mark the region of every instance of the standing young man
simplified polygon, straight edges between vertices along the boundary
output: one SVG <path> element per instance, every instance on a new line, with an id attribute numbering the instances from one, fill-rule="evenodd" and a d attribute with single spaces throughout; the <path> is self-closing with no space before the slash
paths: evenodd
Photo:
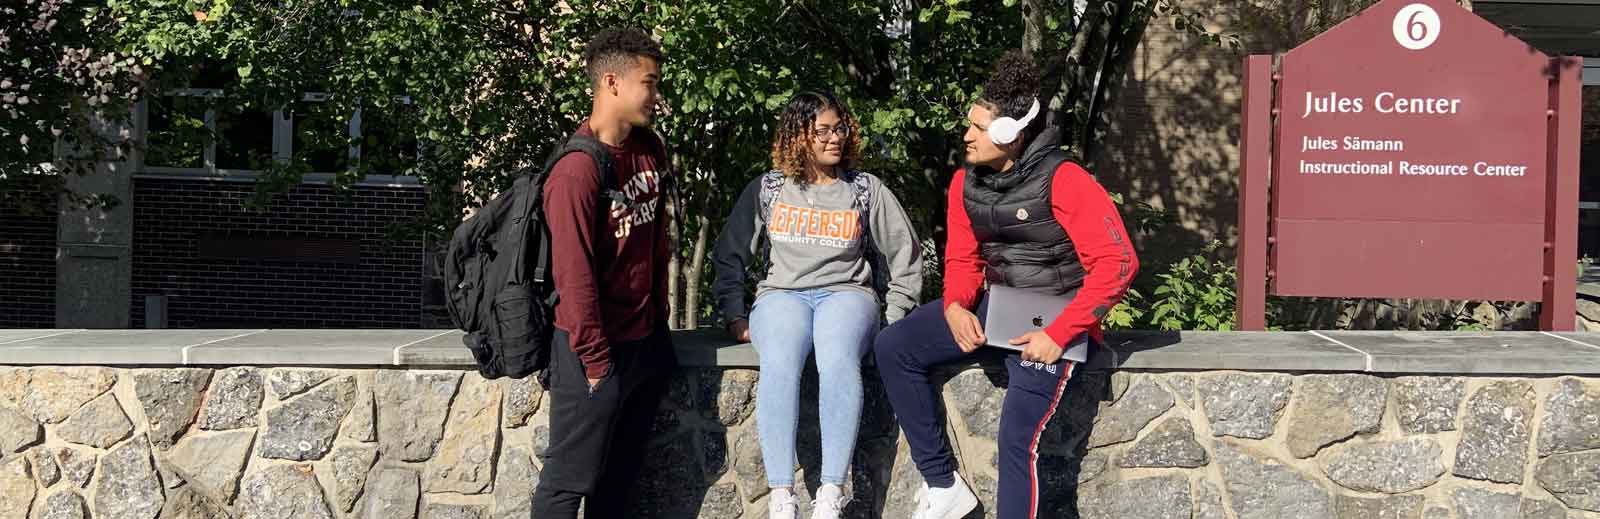
<path id="1" fill-rule="evenodd" d="M 1039 508 L 1038 441 L 1065 389 L 1076 362 L 1085 361 L 1089 342 L 1102 342 L 1099 320 L 1121 299 L 1139 266 L 1121 219 L 1106 191 L 1086 171 L 1057 152 L 1057 129 L 1043 125 L 1039 99 L 1040 71 L 1023 52 L 1013 51 L 1000 58 L 979 99 L 968 112 L 969 127 L 965 135 L 967 167 L 956 172 L 949 187 L 944 298 L 922 306 L 878 335 L 875 347 L 879 371 L 919 472 L 925 481 L 915 519 L 959 519 L 976 507 L 977 497 L 960 475 L 942 424 L 937 392 L 927 378 L 932 367 L 961 360 L 991 340 L 984 336 L 982 317 L 988 304 L 985 287 L 997 285 L 1071 298 L 1069 305 L 1044 328 L 1015 337 L 997 337 L 1022 350 L 1004 357 L 1009 377 L 997 437 L 999 475 L 996 510 L 998 519 L 1035 519 Z"/>
<path id="2" fill-rule="evenodd" d="M 664 54 L 649 34 L 639 29 L 606 29 L 588 43 L 584 56 L 593 94 L 592 112 L 575 134 L 596 139 L 607 146 L 613 158 L 617 193 L 604 185 L 596 161 L 582 153 L 569 154 L 554 165 L 544 187 L 544 212 L 551 234 L 553 276 L 559 297 L 550 368 L 550 442 L 540 483 L 533 496 L 533 515 L 542 519 L 575 518 L 582 503 L 589 519 L 621 518 L 642 459 L 654 415 L 677 363 L 667 328 L 667 214 L 663 192 L 667 163 L 662 144 L 648 128 L 657 104 Z"/>

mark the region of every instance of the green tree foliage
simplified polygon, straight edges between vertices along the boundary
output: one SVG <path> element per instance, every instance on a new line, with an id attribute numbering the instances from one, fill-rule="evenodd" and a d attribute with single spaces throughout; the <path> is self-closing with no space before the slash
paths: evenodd
<path id="1" fill-rule="evenodd" d="M 63 0 L 24 0 L 24 6 L 1 8 L 0 86 L 0 140 L 0 186 L 38 163 L 63 162 L 49 150 L 55 128 L 84 134 L 74 121 L 124 117 L 130 101 L 143 98 L 149 110 L 171 120 L 142 152 L 164 160 L 197 161 L 196 152 L 161 144 L 227 141 L 226 128 L 207 129 L 198 118 L 209 110 L 222 121 L 282 109 L 306 135 L 288 158 L 259 153 L 237 159 L 261 172 L 254 204 L 261 205 L 300 182 L 318 160 L 360 143 L 360 159 L 341 161 L 332 184 L 345 189 L 371 174 L 416 175 L 429 191 L 429 210 L 422 221 L 402 222 L 414 236 L 445 237 L 464 214 L 507 185 L 516 170 L 539 163 L 552 144 L 575 129 L 588 109 L 588 85 L 580 69 L 582 44 L 601 27 L 621 25 L 645 27 L 658 36 L 669 56 L 664 87 L 672 112 L 657 122 L 684 180 L 684 233 L 679 238 L 683 323 L 692 325 L 710 307 L 696 295 L 712 274 L 703 259 L 732 199 L 750 178 L 767 169 L 771 131 L 782 103 L 798 91 L 830 88 L 847 101 L 866 127 L 865 169 L 886 178 L 913 214 L 932 254 L 943 244 L 943 191 L 960 158 L 965 112 L 996 56 L 1008 48 L 1027 47 L 1045 67 L 1052 119 L 1069 128 L 1064 148 L 1089 158 L 1106 108 L 1147 24 L 1158 19 L 1220 44 L 1234 41 L 1201 28 L 1207 13 L 1187 10 L 1170 0 L 732 0 L 728 1 L 542 0 L 104 0 L 79 4 Z M 388 130 L 351 137 L 341 130 L 358 110 L 365 126 L 380 120 Z M 219 88 L 222 94 L 173 99 L 159 94 L 189 87 Z M 51 94 L 21 103 L 18 84 Z M 55 21 L 53 26 L 22 23 L 43 16 Z M 308 91 L 326 95 L 311 104 L 303 98 Z"/>

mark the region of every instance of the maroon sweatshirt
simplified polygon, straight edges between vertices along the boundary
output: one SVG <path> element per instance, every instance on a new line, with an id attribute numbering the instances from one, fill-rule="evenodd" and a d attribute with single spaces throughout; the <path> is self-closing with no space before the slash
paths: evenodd
<path id="1" fill-rule="evenodd" d="M 552 265 L 555 283 L 560 299 L 555 309 L 557 327 L 570 335 L 569 345 L 583 363 L 588 378 L 601 378 L 610 372 L 610 345 L 645 338 L 666 319 L 667 214 L 662 186 L 666 160 L 660 153 L 663 148 L 652 132 L 637 127 L 620 146 L 610 146 L 619 186 L 627 203 L 602 196 L 596 164 L 589 156 L 577 152 L 564 157 L 552 168 L 544 188 L 544 208 L 552 239 Z M 594 137 L 586 120 L 576 134 Z"/>

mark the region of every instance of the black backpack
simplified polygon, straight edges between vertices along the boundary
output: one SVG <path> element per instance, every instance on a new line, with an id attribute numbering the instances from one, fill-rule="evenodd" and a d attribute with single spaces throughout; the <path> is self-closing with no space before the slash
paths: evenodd
<path id="1" fill-rule="evenodd" d="M 541 169 L 520 171 L 511 188 L 496 196 L 456 229 L 450 242 L 444 268 L 448 297 L 447 308 L 455 325 L 466 333 L 461 340 L 471 352 L 482 376 L 489 379 L 504 377 L 522 378 L 548 367 L 554 323 L 554 308 L 558 300 L 550 270 L 550 237 L 543 213 L 543 187 L 549 171 L 562 157 L 575 152 L 585 153 L 595 161 L 601 176 L 602 200 L 620 197 L 610 151 L 595 138 L 573 135 L 549 155 Z M 534 262 L 530 270 L 528 263 L 530 257 Z"/>

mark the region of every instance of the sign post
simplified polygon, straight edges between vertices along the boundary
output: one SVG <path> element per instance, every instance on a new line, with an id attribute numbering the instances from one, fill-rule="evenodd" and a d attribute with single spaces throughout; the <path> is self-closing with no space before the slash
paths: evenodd
<path id="1" fill-rule="evenodd" d="M 1543 300 L 1542 328 L 1568 331 L 1574 326 L 1576 219 L 1579 58 L 1550 58 L 1452 2 L 1444 0 L 1385 0 L 1284 55 L 1247 57 L 1241 139 L 1239 321 L 1242 330 L 1264 330 L 1265 293 L 1296 296 L 1517 300 Z"/>

